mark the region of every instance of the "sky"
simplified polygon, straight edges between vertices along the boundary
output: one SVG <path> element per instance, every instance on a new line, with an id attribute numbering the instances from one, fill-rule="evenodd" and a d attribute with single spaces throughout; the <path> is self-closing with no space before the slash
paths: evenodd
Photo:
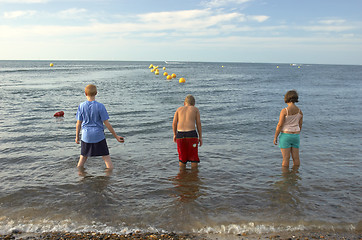
<path id="1" fill-rule="evenodd" d="M 185 0 L 34 0 L 0 0 L 0 60 L 95 60 L 146 61 L 173 61 L 234 62 L 339 64 L 362 65 L 362 0 Z"/>

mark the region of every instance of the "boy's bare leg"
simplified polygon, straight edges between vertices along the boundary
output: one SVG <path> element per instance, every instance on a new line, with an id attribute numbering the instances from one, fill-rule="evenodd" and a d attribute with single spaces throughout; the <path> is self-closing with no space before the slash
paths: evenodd
<path id="1" fill-rule="evenodd" d="M 293 173 L 298 173 L 298 170 L 300 166 L 298 165 L 293 165 L 292 170 Z"/>
<path id="2" fill-rule="evenodd" d="M 191 169 L 197 169 L 198 167 L 198 163 L 196 162 L 191 162 Z"/>
<path id="3" fill-rule="evenodd" d="M 291 148 L 281 148 L 281 150 L 283 158 L 282 166 L 285 167 L 289 167 L 289 161 L 291 152 Z"/>
<path id="4" fill-rule="evenodd" d="M 299 148 L 291 148 L 291 152 L 293 161 L 293 166 L 300 166 L 299 152 Z"/>
<path id="5" fill-rule="evenodd" d="M 289 167 L 282 166 L 282 171 L 283 175 L 286 174 L 290 173 L 289 172 Z"/>
<path id="6" fill-rule="evenodd" d="M 80 156 L 77 167 L 80 168 L 84 168 L 84 165 L 87 160 L 87 156 L 80 155 Z"/>
<path id="7" fill-rule="evenodd" d="M 186 169 L 186 164 L 181 162 L 180 160 L 179 162 L 180 170 L 182 170 Z"/>
<path id="8" fill-rule="evenodd" d="M 105 155 L 107 156 L 102 156 L 103 159 L 106 165 L 106 168 L 110 170 L 114 169 L 113 168 L 113 165 L 111 161 L 110 155 Z"/>
<path id="9" fill-rule="evenodd" d="M 83 167 L 78 167 L 78 175 L 84 177 L 86 176 L 85 168 Z"/>
<path id="10" fill-rule="evenodd" d="M 106 176 L 109 177 L 112 175 L 113 171 L 113 169 L 111 169 L 107 168 L 105 171 Z"/>

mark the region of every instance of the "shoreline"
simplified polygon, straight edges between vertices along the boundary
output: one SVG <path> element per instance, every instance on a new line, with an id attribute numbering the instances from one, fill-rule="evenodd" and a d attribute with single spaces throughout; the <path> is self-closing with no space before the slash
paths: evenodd
<path id="1" fill-rule="evenodd" d="M 338 232 L 316 231 L 304 231 L 282 232 L 277 232 L 258 234 L 255 233 L 250 235 L 246 233 L 234 235 L 231 234 L 227 235 L 212 234 L 176 233 L 172 233 L 139 232 L 124 234 L 89 232 L 55 232 L 33 233 L 22 232 L 14 229 L 10 234 L 0 235 L 0 239 L 12 239 L 41 240 L 70 239 L 74 240 L 78 239 L 109 240 L 115 239 L 119 240 L 132 239 L 168 240 L 235 240 L 270 239 L 279 240 L 280 239 L 301 240 L 324 239 L 337 239 L 362 240 L 362 233 L 354 232 Z"/>

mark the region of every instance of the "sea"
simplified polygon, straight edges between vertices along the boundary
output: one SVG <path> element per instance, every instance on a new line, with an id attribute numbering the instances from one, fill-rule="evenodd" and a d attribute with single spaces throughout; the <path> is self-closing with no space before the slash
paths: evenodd
<path id="1" fill-rule="evenodd" d="M 353 232 L 362 230 L 362 107 L 362 66 L 283 63 L 184 62 L 180 61 L 3 61 L 0 66 L 0 235 L 15 231 L 38 233 L 53 231 L 114 233 L 125 234 L 136 232 L 187 233 L 198 235 L 211 235 L 220 239 L 245 234 L 260 234 L 287 231 L 332 231 Z M 117 133 L 125 138 L 125 143 L 119 143 L 106 128 L 105 133 L 114 167 L 114 171 L 107 171 L 102 157 L 89 157 L 83 172 L 77 169 L 81 146 L 75 143 L 76 112 L 79 104 L 86 100 L 84 89 L 87 84 L 95 84 L 98 89 L 96 100 L 104 104 L 110 117 L 109 121 Z M 179 169 L 177 147 L 173 140 L 172 121 L 176 108 L 181 107 L 187 94 L 194 96 L 201 115 L 203 144 L 199 149 L 200 164 L 198 170 Z M 272 143 L 280 111 L 287 106 L 284 102 L 284 93 L 295 88 L 299 94 L 299 106 L 304 115 L 300 149 L 301 167 L 283 169 L 280 149 Z M 163 72 L 175 73 L 177 77 L 167 81 Z M 64 111 L 64 117 L 53 117 L 57 111 Z M 159 75 L 150 71 L 158 65 Z M 181 77 L 186 79 L 186 83 L 178 83 Z"/>

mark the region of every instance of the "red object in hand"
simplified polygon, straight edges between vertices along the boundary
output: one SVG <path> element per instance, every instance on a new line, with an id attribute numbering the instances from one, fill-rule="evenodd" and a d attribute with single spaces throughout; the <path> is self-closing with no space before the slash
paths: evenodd
<path id="1" fill-rule="evenodd" d="M 60 112 L 56 112 L 54 115 L 54 117 L 63 117 L 64 116 L 64 112 L 62 111 L 58 111 Z"/>

